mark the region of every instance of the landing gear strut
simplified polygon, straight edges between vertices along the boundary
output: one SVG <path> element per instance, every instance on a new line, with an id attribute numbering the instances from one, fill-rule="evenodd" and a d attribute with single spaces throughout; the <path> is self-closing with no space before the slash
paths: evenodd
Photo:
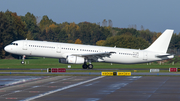
<path id="1" fill-rule="evenodd" d="M 83 69 L 88 69 L 86 68 L 90 69 L 93 69 L 93 65 L 90 63 L 88 66 L 86 62 L 84 62 L 84 64 L 82 66 Z"/>
<path id="2" fill-rule="evenodd" d="M 22 64 L 26 63 L 24 61 L 26 56 L 24 54 L 22 58 L 21 64 Z"/>

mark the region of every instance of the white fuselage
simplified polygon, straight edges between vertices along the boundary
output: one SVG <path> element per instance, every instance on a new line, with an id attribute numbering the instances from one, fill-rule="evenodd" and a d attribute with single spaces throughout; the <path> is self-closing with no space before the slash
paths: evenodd
<path id="1" fill-rule="evenodd" d="M 42 57 L 59 58 L 65 58 L 69 55 L 73 54 L 94 53 L 110 52 L 112 51 L 116 53 L 112 53 L 109 57 L 107 57 L 100 58 L 96 61 L 103 62 L 117 63 L 128 64 L 144 63 L 148 62 L 157 61 L 166 59 L 173 58 L 173 56 L 169 56 L 161 58 L 157 57 L 158 54 L 163 54 L 161 53 L 144 50 L 130 49 L 122 48 L 106 47 L 89 45 L 73 44 L 66 43 L 50 42 L 42 41 L 24 40 L 20 40 L 12 42 L 18 44 L 16 45 L 9 45 L 5 47 L 5 50 L 13 54 L 23 55 L 32 56 Z"/>

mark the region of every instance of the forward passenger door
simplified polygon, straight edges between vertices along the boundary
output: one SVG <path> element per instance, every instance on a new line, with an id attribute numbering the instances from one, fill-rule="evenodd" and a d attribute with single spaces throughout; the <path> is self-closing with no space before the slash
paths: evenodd
<path id="1" fill-rule="evenodd" d="M 61 53 L 61 45 L 59 44 L 58 43 L 56 51 L 57 53 Z"/>
<path id="2" fill-rule="evenodd" d="M 23 41 L 23 50 L 27 50 L 27 41 Z"/>

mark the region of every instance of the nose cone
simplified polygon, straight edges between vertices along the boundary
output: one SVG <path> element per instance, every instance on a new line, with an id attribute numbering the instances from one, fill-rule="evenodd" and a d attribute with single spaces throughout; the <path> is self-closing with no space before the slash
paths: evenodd
<path id="1" fill-rule="evenodd" d="M 8 46 L 7 46 L 5 47 L 4 48 L 4 49 L 7 53 L 9 51 Z"/>

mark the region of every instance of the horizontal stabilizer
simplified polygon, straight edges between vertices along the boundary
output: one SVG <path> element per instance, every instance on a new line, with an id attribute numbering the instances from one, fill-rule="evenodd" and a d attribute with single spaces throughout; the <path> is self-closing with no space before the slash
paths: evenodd
<path id="1" fill-rule="evenodd" d="M 168 56 L 173 57 L 175 56 L 171 54 L 170 54 L 160 54 L 155 56 L 159 58 L 170 57 Z"/>

